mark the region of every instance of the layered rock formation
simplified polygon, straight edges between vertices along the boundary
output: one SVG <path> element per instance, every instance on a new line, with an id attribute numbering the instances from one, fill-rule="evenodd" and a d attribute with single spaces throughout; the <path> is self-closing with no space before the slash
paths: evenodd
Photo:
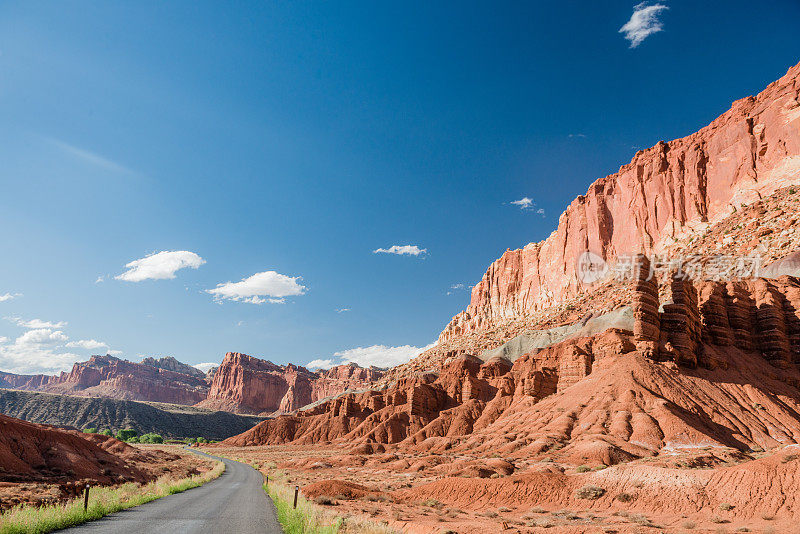
<path id="1" fill-rule="evenodd" d="M 639 277 L 632 283 L 634 294 L 634 332 L 612 328 L 594 336 L 569 339 L 542 349 L 535 349 L 512 362 L 499 356 L 485 361 L 463 354 L 444 366 L 440 373 L 423 373 L 401 379 L 391 387 L 343 394 L 293 415 L 267 420 L 244 434 L 226 440 L 226 444 L 239 446 L 293 442 L 310 443 L 340 439 L 355 445 L 398 444 L 402 447 L 462 451 L 466 454 L 523 451 L 525 456 L 557 452 L 558 456 L 609 464 L 649 455 L 679 443 L 692 447 L 707 442 L 742 449 L 800 442 L 800 401 L 797 339 L 800 334 L 800 279 L 785 276 L 775 280 L 753 279 L 730 282 L 691 281 L 675 275 L 659 286 L 654 278 Z M 771 416 L 768 424 L 762 419 L 762 410 Z"/>
<path id="2" fill-rule="evenodd" d="M 252 414 L 267 414 L 275 412 L 290 412 L 329 396 L 338 394 L 349 389 L 361 389 L 369 386 L 382 376 L 382 371 L 375 368 L 365 369 L 353 364 L 337 366 L 330 369 L 315 372 L 293 365 L 281 366 L 242 353 L 228 353 L 214 375 L 208 397 L 197 405 L 205 408 Z"/>
<path id="3" fill-rule="evenodd" d="M 202 372 L 172 358 L 164 358 L 157 360 L 149 357 L 141 363 L 134 363 L 107 355 L 105 356 L 92 356 L 89 361 L 75 363 L 71 372 L 54 376 L 40 375 L 29 376 L 0 373 L 0 387 L 74 395 L 103 397 L 117 399 L 147 401 L 189 405 L 194 404 L 206 398 L 209 387 Z"/>
<path id="4" fill-rule="evenodd" d="M 641 151 L 617 172 L 593 183 L 586 194 L 575 199 L 560 217 L 558 227 L 546 240 L 515 250 L 508 250 L 489 267 L 483 278 L 473 289 L 468 309 L 453 318 L 439 338 L 444 341 L 475 331 L 494 327 L 508 320 L 527 316 L 578 294 L 583 289 L 575 274 L 576 263 L 582 252 L 591 251 L 610 263 L 621 254 L 661 252 L 677 241 L 685 241 L 744 206 L 770 195 L 779 188 L 800 183 L 800 64 L 755 97 L 748 97 L 733 103 L 731 109 L 695 134 Z"/>

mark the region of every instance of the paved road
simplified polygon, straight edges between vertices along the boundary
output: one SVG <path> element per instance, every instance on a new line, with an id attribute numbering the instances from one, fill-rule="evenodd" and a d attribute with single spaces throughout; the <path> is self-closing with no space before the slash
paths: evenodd
<path id="1" fill-rule="evenodd" d="M 246 464 L 193 451 L 225 462 L 226 470 L 220 477 L 200 487 L 162 498 L 140 506 L 112 514 L 96 521 L 61 531 L 70 534 L 206 534 L 282 534 L 283 530 L 277 520 L 274 505 L 262 489 L 262 475 Z"/>

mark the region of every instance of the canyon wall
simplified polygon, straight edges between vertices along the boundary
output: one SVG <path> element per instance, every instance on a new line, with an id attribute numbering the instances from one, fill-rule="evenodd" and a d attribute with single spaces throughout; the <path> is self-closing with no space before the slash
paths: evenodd
<path id="1" fill-rule="evenodd" d="M 418 451 L 451 450 L 467 453 L 514 453 L 526 458 L 547 452 L 582 462 L 588 459 L 608 465 L 652 454 L 677 442 L 690 446 L 713 443 L 741 449 L 799 442 L 800 425 L 795 414 L 800 407 L 800 343 L 800 279 L 784 276 L 774 280 L 758 279 L 725 282 L 695 281 L 669 277 L 661 283 L 644 277 L 632 281 L 634 321 L 633 331 L 611 328 L 592 336 L 569 339 L 522 355 L 513 362 L 499 356 L 486 360 L 463 354 L 445 363 L 440 372 L 411 374 L 384 388 L 345 393 L 293 414 L 267 420 L 224 443 L 239 446 L 343 440 L 362 452 L 379 450 L 378 445 L 396 444 Z M 763 413 L 770 414 L 770 424 L 763 424 Z"/>
<path id="2" fill-rule="evenodd" d="M 640 151 L 616 173 L 597 180 L 589 188 L 586 194 L 576 198 L 561 215 L 557 229 L 546 239 L 517 250 L 508 250 L 488 268 L 482 279 L 472 290 L 470 303 L 466 310 L 455 316 L 440 336 L 440 342 L 545 309 L 581 291 L 581 285 L 575 274 L 576 260 L 587 250 L 610 262 L 620 254 L 659 252 L 676 241 L 698 233 L 741 207 L 771 194 L 779 188 L 800 183 L 800 64 L 755 96 L 735 101 L 730 110 L 694 134 Z"/>
<path id="3" fill-rule="evenodd" d="M 159 359 L 147 358 L 141 363 L 130 362 L 108 355 L 103 356 L 93 356 L 86 362 L 76 362 L 70 372 L 54 376 L 42 375 L 17 375 L 9 373 L 0 373 L 0 387 L 15 389 L 82 396 L 101 397 L 114 399 L 146 401 L 190 405 L 205 399 L 209 389 L 205 374 L 198 370 L 169 357 Z"/>
<path id="4" fill-rule="evenodd" d="M 227 354 L 215 373 L 207 398 L 197 405 L 205 408 L 252 414 L 267 414 L 275 412 L 291 412 L 311 403 L 347 390 L 367 387 L 384 374 L 376 368 L 365 369 L 353 364 L 337 366 L 330 369 L 314 372 L 291 364 L 282 366 L 244 354 L 231 352 Z"/>
<path id="5" fill-rule="evenodd" d="M 355 364 L 342 365 L 314 372 L 292 364 L 282 366 L 240 353 L 228 353 L 221 364 L 206 373 L 170 357 L 157 359 L 148 358 L 136 363 L 110 356 L 92 356 L 88 362 L 75 362 L 72 371 L 58 375 L 22 375 L 0 372 L 0 388 L 4 388 L 60 394 L 188 405 L 197 405 L 203 408 L 249 414 L 291 412 L 311 403 L 349 390 L 367 388 L 384 375 L 378 368 L 363 368 Z"/>

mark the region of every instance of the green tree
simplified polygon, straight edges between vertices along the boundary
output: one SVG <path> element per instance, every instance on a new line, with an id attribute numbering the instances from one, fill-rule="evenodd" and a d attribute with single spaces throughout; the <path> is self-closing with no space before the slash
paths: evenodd
<path id="1" fill-rule="evenodd" d="M 93 427 L 86 427 L 88 428 L 84 428 L 83 431 L 85 433 L 93 433 L 91 434 L 97 433 L 97 429 Z"/>
<path id="2" fill-rule="evenodd" d="M 164 442 L 164 440 L 162 436 L 158 434 L 154 433 L 147 433 L 140 436 L 139 441 L 141 443 L 160 444 Z"/>
<path id="3" fill-rule="evenodd" d="M 123 429 L 118 431 L 116 436 L 118 440 L 125 441 L 129 441 L 138 435 L 135 430 L 128 428 L 130 429 Z"/>
<path id="4" fill-rule="evenodd" d="M 102 430 L 101 430 L 97 433 L 107 436 L 113 436 L 113 434 L 111 430 L 109 429 L 104 429 Z"/>

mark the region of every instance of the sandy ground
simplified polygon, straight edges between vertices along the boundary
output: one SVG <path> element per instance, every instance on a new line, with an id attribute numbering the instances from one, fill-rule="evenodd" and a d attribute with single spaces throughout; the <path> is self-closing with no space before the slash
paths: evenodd
<path id="1" fill-rule="evenodd" d="M 351 455 L 346 447 L 328 444 L 308 446 L 214 447 L 209 451 L 257 465 L 265 474 L 286 484 L 299 486 L 306 496 L 343 515 L 355 515 L 388 524 L 399 532 L 472 534 L 493 532 L 634 533 L 731 533 L 735 532 L 800 533 L 800 525 L 790 514 L 771 515 L 716 501 L 703 493 L 696 481 L 706 481 L 725 471 L 732 473 L 731 494 L 743 491 L 735 483 L 741 473 L 757 473 L 773 469 L 785 479 L 784 466 L 800 465 L 795 451 L 781 450 L 744 455 L 725 450 L 682 452 L 597 470 L 568 465 L 515 462 L 502 473 L 506 461 L 499 458 L 465 458 L 445 454 L 405 453 L 395 450 L 373 455 Z M 488 478 L 476 468 L 472 473 L 461 471 L 458 477 L 448 476 L 448 468 L 464 464 L 465 460 L 495 466 L 495 473 Z M 604 497 L 596 499 L 575 497 L 579 490 L 594 483 L 610 488 Z M 618 492 L 613 480 L 628 480 L 627 492 Z M 670 505 L 683 499 L 693 502 L 694 506 Z"/>

